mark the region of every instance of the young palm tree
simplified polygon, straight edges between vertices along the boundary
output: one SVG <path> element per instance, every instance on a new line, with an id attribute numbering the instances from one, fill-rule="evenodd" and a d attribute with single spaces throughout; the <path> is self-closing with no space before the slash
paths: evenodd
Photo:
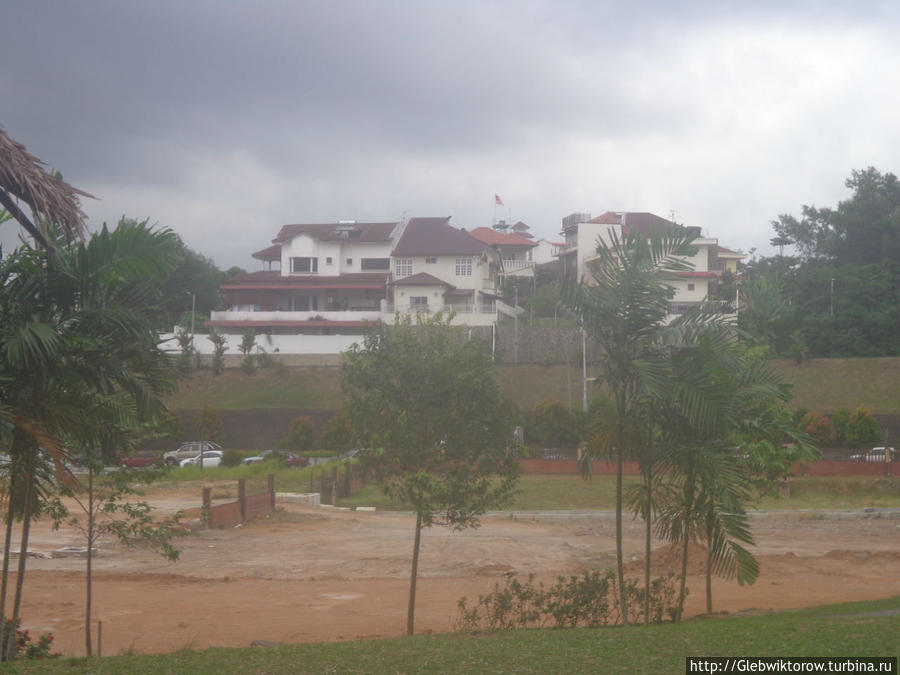
<path id="1" fill-rule="evenodd" d="M 169 389 L 175 374 L 172 362 L 157 346 L 155 306 L 159 303 L 159 284 L 167 272 L 174 235 L 167 231 L 155 232 L 144 223 L 123 220 L 113 232 L 105 228 L 86 243 L 67 244 L 59 235 L 50 238 L 51 251 L 25 246 L 0 263 L 0 398 L 4 406 L 0 413 L 0 426 L 12 437 L 10 475 L 23 482 L 23 498 L 11 490 L 8 508 L 8 525 L 17 513 L 23 520 L 22 551 L 27 550 L 28 524 L 32 516 L 37 447 L 45 448 L 55 463 L 58 476 L 65 473 L 63 439 L 84 434 L 85 427 L 91 425 L 100 397 L 126 395 L 138 418 L 148 418 L 164 409 L 159 397 Z M 12 619 L 17 619 L 21 600 L 25 556 L 21 557 Z M 9 568 L 6 556 L 2 572 L 4 591 Z M 0 609 L 5 609 L 5 594 L 1 594 Z"/>
<path id="2" fill-rule="evenodd" d="M 690 264 L 684 260 L 696 250 L 690 244 L 692 238 L 676 230 L 672 235 L 647 237 L 631 233 L 620 237 L 612 231 L 608 242 L 598 241 L 597 258 L 590 265 L 591 282 L 567 286 L 564 292 L 564 303 L 582 318 L 585 329 L 603 351 L 603 377 L 613 397 L 617 421 L 612 443 L 616 460 L 616 538 L 617 570 L 623 621 L 627 626 L 628 618 L 625 594 L 623 551 L 622 545 L 623 459 L 633 454 L 642 436 L 631 422 L 644 389 L 646 376 L 654 377 L 654 352 L 667 317 L 672 290 L 665 282 L 667 274 L 690 269 Z"/>

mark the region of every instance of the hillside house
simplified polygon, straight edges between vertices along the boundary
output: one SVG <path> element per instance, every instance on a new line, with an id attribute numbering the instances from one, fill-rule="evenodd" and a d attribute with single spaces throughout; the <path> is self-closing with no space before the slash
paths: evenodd
<path id="1" fill-rule="evenodd" d="M 646 236 L 669 233 L 676 228 L 683 228 L 687 234 L 695 236 L 693 243 L 697 252 L 686 260 L 692 264 L 693 270 L 675 273 L 676 279 L 669 283 L 675 291 L 671 304 L 671 315 L 680 314 L 688 308 L 710 298 L 717 281 L 726 270 L 736 275 L 738 262 L 746 256 L 718 245 L 718 239 L 703 236 L 699 227 L 684 227 L 649 212 L 607 212 L 592 219 L 589 214 L 577 213 L 564 218 L 562 234 L 565 238 L 565 244 L 559 255 L 563 275 L 575 280 L 584 278 L 590 284 L 591 280 L 588 270 L 589 263 L 597 258 L 596 253 L 598 242 L 610 242 L 610 232 L 616 231 L 620 237 L 624 234 L 635 232 Z"/>
<path id="2" fill-rule="evenodd" d="M 268 336 L 345 336 L 347 340 L 305 340 L 319 350 L 342 351 L 372 323 L 393 323 L 395 311 L 410 313 L 456 311 L 455 324 L 491 326 L 496 320 L 498 284 L 503 269 L 500 254 L 489 245 L 450 225 L 450 217 L 438 218 L 412 218 L 403 223 L 342 221 L 335 223 L 284 225 L 273 241 L 273 245 L 251 254 L 263 264 L 262 270 L 233 278 L 221 288 L 228 310 L 213 312 L 207 325 L 230 337 L 227 343 L 236 347 L 242 333 L 251 328 Z"/>

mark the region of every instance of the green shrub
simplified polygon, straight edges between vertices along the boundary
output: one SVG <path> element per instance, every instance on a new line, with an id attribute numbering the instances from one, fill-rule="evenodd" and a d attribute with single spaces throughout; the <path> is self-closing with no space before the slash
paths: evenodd
<path id="1" fill-rule="evenodd" d="M 847 438 L 849 424 L 851 415 L 849 410 L 845 408 L 840 408 L 835 414 L 831 416 L 831 421 L 834 428 L 834 442 L 844 448 L 848 443 Z"/>
<path id="2" fill-rule="evenodd" d="M 579 439 L 578 426 L 566 406 L 560 403 L 552 402 L 544 402 L 538 404 L 527 417 L 525 425 L 526 433 L 525 439 L 528 444 L 560 448 L 571 448 L 577 446 Z"/>
<path id="3" fill-rule="evenodd" d="M 342 410 L 329 420 L 326 426 L 324 434 L 323 443 L 324 447 L 337 453 L 343 452 L 352 448 L 354 439 L 352 429 L 349 420 Z"/>
<path id="4" fill-rule="evenodd" d="M 611 569 L 604 572 L 597 570 L 586 571 L 580 576 L 558 577 L 557 584 L 545 589 L 542 583 L 535 587 L 533 574 L 524 584 L 516 578 L 507 579 L 505 587 L 495 584 L 494 590 L 486 595 L 480 595 L 476 604 L 470 608 L 465 597 L 458 601 L 459 616 L 456 623 L 458 630 L 503 630 L 551 625 L 561 628 L 587 627 L 594 628 L 621 623 L 621 611 L 615 571 Z M 653 579 L 650 588 L 650 623 L 661 623 L 666 615 L 672 620 L 677 610 L 676 576 L 671 574 Z M 646 593 L 635 580 L 626 580 L 626 600 L 629 614 L 638 623 L 643 622 Z"/>
<path id="5" fill-rule="evenodd" d="M 835 434 L 833 424 L 829 418 L 814 412 L 808 412 L 804 417 L 801 423 L 802 429 L 815 439 L 820 446 L 829 447 L 833 445 L 835 440 Z"/>
<path id="6" fill-rule="evenodd" d="M 36 643 L 32 641 L 29 631 L 20 629 L 21 619 L 17 619 L 14 626 L 12 620 L 4 617 L 3 621 L 4 625 L 3 642 L 0 649 L 5 650 L 9 648 L 9 640 L 13 632 L 15 633 L 15 642 L 10 657 L 12 659 L 39 659 L 58 658 L 61 654 L 51 652 L 51 648 L 54 637 L 51 633 L 42 634 Z"/>
<path id="7" fill-rule="evenodd" d="M 221 463 L 222 466 L 227 467 L 232 467 L 240 465 L 244 457 L 244 453 L 236 450 L 228 450 L 223 452 Z"/>
<path id="8" fill-rule="evenodd" d="M 299 452 L 306 452 L 313 449 L 315 445 L 315 426 L 313 420 L 307 416 L 300 416 L 293 420 L 289 434 L 278 444 L 279 448 Z"/>
<path id="9" fill-rule="evenodd" d="M 862 407 L 858 407 L 850 416 L 847 427 L 846 439 L 847 443 L 850 447 L 862 447 L 868 445 L 880 443 L 882 440 L 882 432 L 877 422 L 872 414 L 866 409 Z"/>

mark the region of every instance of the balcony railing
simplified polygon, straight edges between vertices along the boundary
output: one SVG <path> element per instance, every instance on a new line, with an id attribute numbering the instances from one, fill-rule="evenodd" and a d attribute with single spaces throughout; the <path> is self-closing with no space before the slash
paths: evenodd
<path id="1" fill-rule="evenodd" d="M 528 260 L 503 260 L 503 269 L 506 274 L 515 274 L 523 272 L 529 272 L 533 271 L 535 265 L 534 261 Z"/>

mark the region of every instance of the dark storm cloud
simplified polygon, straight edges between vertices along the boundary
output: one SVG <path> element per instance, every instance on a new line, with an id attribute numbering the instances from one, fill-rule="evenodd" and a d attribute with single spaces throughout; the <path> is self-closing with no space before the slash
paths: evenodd
<path id="1" fill-rule="evenodd" d="M 270 2 L 85 0 L 80 2 L 0 2 L 5 33 L 0 45 L 0 125 L 74 184 L 105 200 L 84 206 L 92 216 L 113 220 L 123 213 L 158 220 L 182 233 L 190 244 L 229 265 L 266 244 L 282 222 L 327 218 L 398 218 L 406 210 L 422 215 L 453 213 L 457 225 L 487 225 L 495 190 L 518 209 L 516 214 L 551 237 L 565 212 L 588 209 L 679 210 L 735 246 L 748 245 L 732 238 L 750 218 L 757 228 L 749 246 L 768 240 L 768 221 L 784 209 L 817 199 L 827 166 L 829 185 L 840 186 L 859 156 L 866 165 L 895 155 L 877 109 L 847 106 L 870 95 L 891 99 L 883 78 L 897 58 L 891 29 L 899 24 L 894 4 L 793 3 L 651 2 L 484 2 L 376 1 Z M 758 203 L 754 214 L 729 212 L 729 203 Z"/>

